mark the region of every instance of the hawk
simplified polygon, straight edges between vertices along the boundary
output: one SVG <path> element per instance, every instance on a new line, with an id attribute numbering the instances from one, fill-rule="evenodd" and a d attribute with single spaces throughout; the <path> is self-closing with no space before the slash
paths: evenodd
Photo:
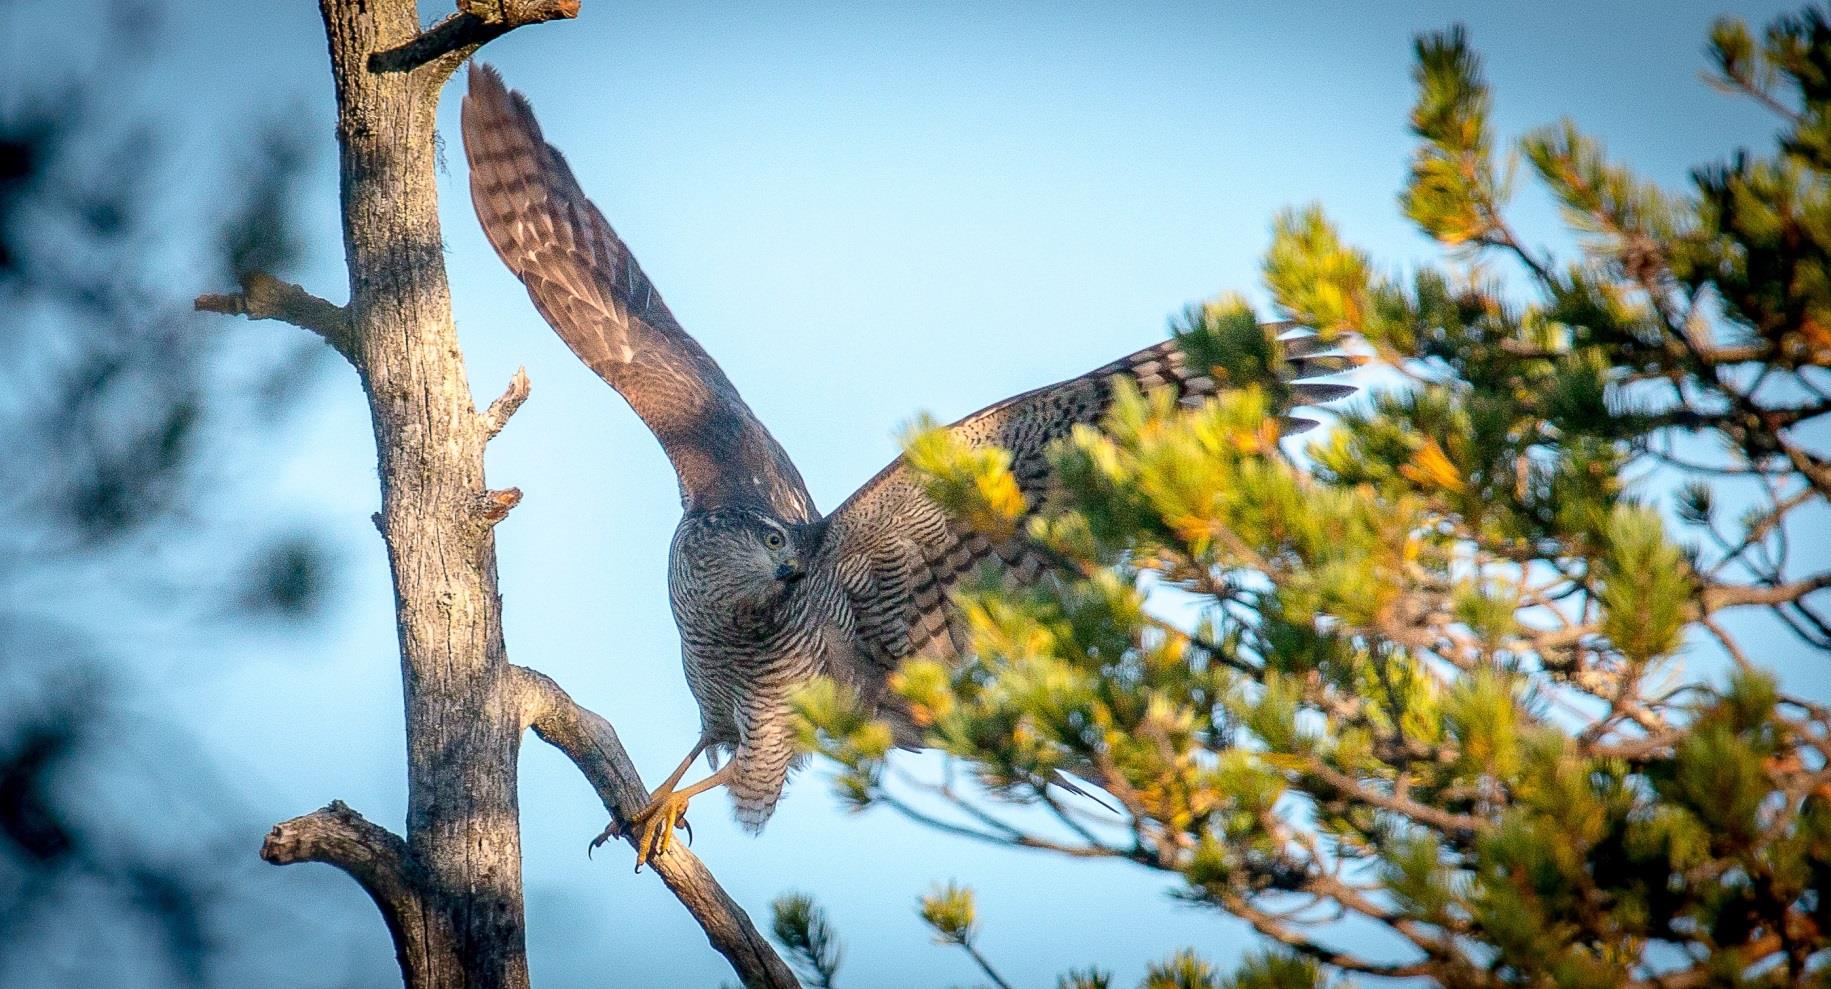
<path id="1" fill-rule="evenodd" d="M 1050 568 L 1043 553 L 1020 537 L 998 543 L 955 522 L 927 496 L 915 473 L 899 457 L 828 515 L 818 512 L 794 464 L 708 353 L 682 329 L 629 250 L 582 191 L 561 153 L 545 141 L 527 99 L 506 89 L 495 69 L 473 64 L 461 113 L 473 204 L 485 233 L 504 263 L 524 284 L 536 308 L 577 356 L 620 393 L 661 444 L 677 475 L 683 511 L 670 547 L 669 591 L 686 677 L 702 718 L 694 747 L 626 826 L 638 829 L 638 867 L 665 848 L 691 797 L 721 784 L 729 791 L 738 821 L 754 833 L 771 817 L 797 754 L 789 703 L 796 688 L 817 676 L 831 676 L 900 727 L 903 741 L 919 738 L 885 685 L 902 661 L 919 653 L 950 656 L 962 648 L 960 623 L 948 591 L 967 573 L 988 564 L 1028 581 Z M 948 427 L 970 444 L 1003 446 L 1026 501 L 1034 506 L 1050 483 L 1049 446 L 1079 423 L 1097 423 L 1110 402 L 1116 377 L 1197 399 L 1215 392 L 1215 384 L 1170 341 L 1135 352 L 1090 373 L 998 402 Z M 1311 336 L 1283 342 L 1298 371 L 1337 370 Z M 1308 384 L 1292 389 L 1297 404 L 1327 402 L 1354 390 L 1344 385 Z M 704 752 L 717 769 L 697 784 L 678 786 L 687 769 Z"/>

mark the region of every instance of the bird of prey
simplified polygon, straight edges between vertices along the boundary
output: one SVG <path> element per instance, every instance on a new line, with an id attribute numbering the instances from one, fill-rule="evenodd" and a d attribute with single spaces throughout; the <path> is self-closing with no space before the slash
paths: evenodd
<path id="1" fill-rule="evenodd" d="M 1050 567 L 1046 556 L 1020 536 L 998 543 L 955 522 L 932 501 L 902 458 L 888 465 L 829 515 L 818 512 L 794 464 L 701 345 L 683 330 L 623 242 L 584 194 L 560 152 L 545 141 L 527 99 L 506 89 L 495 70 L 473 64 L 461 113 L 473 204 L 486 235 L 505 264 L 524 283 L 535 306 L 577 356 L 619 392 L 657 438 L 677 473 L 683 513 L 670 545 L 669 590 L 687 681 L 701 713 L 700 733 L 690 752 L 625 827 L 637 830 L 638 868 L 664 849 L 690 798 L 722 783 L 729 791 L 739 823 L 756 832 L 771 817 L 797 753 L 789 705 L 795 688 L 820 675 L 832 677 L 914 739 L 919 738 L 885 683 L 901 662 L 919 653 L 948 657 L 961 647 L 961 629 L 948 594 L 959 578 L 984 565 L 1001 566 L 1017 580 L 1035 580 Z M 1097 423 L 1111 400 L 1114 378 L 1128 378 L 1144 388 L 1169 387 L 1191 400 L 1214 393 L 1216 383 L 1169 341 L 1131 354 L 1085 375 L 998 402 L 949 427 L 969 444 L 1003 446 L 1026 501 L 1034 507 L 1050 483 L 1049 446 L 1079 423 Z M 1287 358 L 1301 371 L 1338 370 L 1312 336 L 1284 341 Z M 1344 385 L 1310 384 L 1292 388 L 1297 405 L 1333 400 L 1354 389 Z M 689 787 L 678 784 L 695 759 L 708 751 L 716 772 Z"/>

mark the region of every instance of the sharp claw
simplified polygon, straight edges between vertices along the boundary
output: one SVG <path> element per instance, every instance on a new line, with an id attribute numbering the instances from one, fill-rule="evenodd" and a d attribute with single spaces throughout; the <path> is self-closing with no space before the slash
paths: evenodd
<path id="1" fill-rule="evenodd" d="M 675 827 L 685 831 L 687 844 L 690 848 L 693 842 L 693 829 L 684 814 L 676 822 Z"/>
<path id="2" fill-rule="evenodd" d="M 619 831 L 618 823 L 613 819 L 603 831 L 588 844 L 588 859 L 592 857 L 593 852 L 611 838 L 616 836 Z"/>

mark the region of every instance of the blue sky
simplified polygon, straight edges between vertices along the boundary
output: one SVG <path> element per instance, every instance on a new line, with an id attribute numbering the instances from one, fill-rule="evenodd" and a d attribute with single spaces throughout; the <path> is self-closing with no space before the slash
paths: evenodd
<path id="1" fill-rule="evenodd" d="M 946 420 L 1016 391 L 1081 372 L 1162 338 L 1165 318 L 1186 303 L 1230 289 L 1262 300 L 1257 264 L 1277 209 L 1316 200 L 1353 241 L 1393 268 L 1432 256 L 1395 207 L 1407 155 L 1411 36 L 1461 20 L 1486 58 L 1499 131 L 1510 136 L 1567 114 L 1648 177 L 1676 187 L 1691 166 L 1770 139 L 1772 122 L 1700 82 L 1704 30 L 1727 3 L 951 5 L 587 3 L 578 21 L 526 29 L 490 45 L 483 55 L 532 100 L 545 128 L 686 325 L 717 359 L 798 463 L 820 506 L 830 508 L 896 454 L 895 428 L 923 410 Z M 526 499 L 498 532 L 510 658 L 547 672 L 616 725 L 639 767 L 659 778 L 692 741 L 696 723 L 665 598 L 664 561 L 679 502 L 666 460 L 626 406 L 556 341 L 485 243 L 470 211 L 455 126 L 461 75 L 440 109 L 449 170 L 440 180 L 454 304 L 475 392 L 484 403 L 525 363 L 534 394 L 489 454 L 492 484 L 520 486 Z M 985 952 L 1019 985 L 1047 985 L 1065 967 L 1096 962 L 1134 982 L 1146 961 L 1188 944 L 1225 963 L 1251 946 L 1242 924 L 1170 902 L 1163 880 L 1121 865 L 1084 865 L 980 846 L 912 827 L 884 812 L 847 816 L 815 769 L 800 776 L 762 838 L 739 834 L 720 795 L 695 804 L 696 849 L 754 915 L 787 888 L 817 895 L 846 939 L 850 986 L 941 986 L 973 979 L 963 956 L 929 944 L 912 904 L 931 883 L 956 877 L 979 888 Z M 367 414 L 350 371 L 329 369 L 287 446 L 249 473 L 244 514 L 304 512 L 335 536 L 348 578 L 329 623 L 276 649 L 269 639 L 231 646 L 269 660 L 215 664 L 203 684 L 148 696 L 193 732 L 243 794 L 251 855 L 267 823 L 339 799 L 398 829 L 405 803 L 398 670 L 385 562 L 367 517 L 378 503 Z M 632 876 L 624 848 L 587 862 L 582 849 L 604 820 L 586 785 L 557 755 L 531 739 L 521 762 L 530 938 L 536 984 L 715 985 L 728 971 L 652 875 Z M 173 14 L 172 53 L 140 100 L 166 114 L 181 157 L 201 165 L 234 151 L 252 114 L 275 108 L 308 120 L 322 159 L 299 204 L 312 249 L 300 279 L 317 293 L 343 299 L 327 65 L 314 6 L 211 1 Z M 385 933 L 356 887 L 324 867 L 262 874 L 327 896 L 345 915 L 310 930 L 335 968 L 369 974 L 391 966 Z M 1523 179 L 1514 225 L 1532 242 L 1563 249 L 1550 207 Z M 1742 2 L 1740 12 L 1758 25 L 1783 5 Z"/>

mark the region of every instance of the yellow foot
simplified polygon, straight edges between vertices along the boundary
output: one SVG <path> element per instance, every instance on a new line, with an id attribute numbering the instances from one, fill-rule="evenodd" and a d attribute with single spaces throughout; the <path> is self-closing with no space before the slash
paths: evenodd
<path id="1" fill-rule="evenodd" d="M 637 837 L 635 844 L 637 855 L 635 871 L 639 873 L 643 866 L 664 853 L 672 839 L 671 832 L 677 828 L 685 831 L 690 844 L 692 839 L 692 829 L 684 816 L 690 799 L 686 796 L 670 792 L 656 796 L 627 822 L 627 826 Z M 590 848 L 595 849 L 611 838 L 625 834 L 624 828 L 613 820 L 592 842 Z"/>

